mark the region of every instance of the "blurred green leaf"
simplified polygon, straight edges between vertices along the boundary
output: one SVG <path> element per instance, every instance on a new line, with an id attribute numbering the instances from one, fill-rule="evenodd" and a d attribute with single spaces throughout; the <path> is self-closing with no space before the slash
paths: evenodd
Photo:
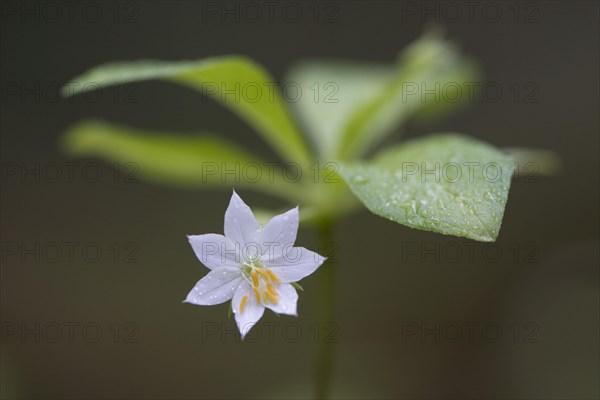
<path id="1" fill-rule="evenodd" d="M 521 176 L 536 176 L 540 175 L 545 176 L 554 176 L 562 169 L 562 159 L 558 154 L 550 150 L 515 147 L 510 148 L 503 148 L 514 160 L 517 166 L 517 173 Z"/>
<path id="2" fill-rule="evenodd" d="M 460 105 L 468 96 L 455 93 L 455 87 L 475 80 L 478 76 L 476 65 L 470 60 L 461 56 L 457 48 L 451 43 L 443 40 L 436 31 L 424 35 L 401 53 L 398 65 L 372 65 L 316 62 L 300 64 L 290 72 L 287 81 L 299 83 L 302 88 L 315 87 L 338 102 L 326 102 L 325 95 L 316 99 L 312 96 L 315 89 L 293 104 L 297 113 L 320 151 L 321 158 L 326 160 L 337 159 L 353 159 L 362 155 L 399 127 L 411 116 L 420 114 L 431 117 Z"/>
<path id="3" fill-rule="evenodd" d="M 454 44 L 444 40 L 437 31 L 430 31 L 408 47 L 401 53 L 395 76 L 384 88 L 377 97 L 358 110 L 348 122 L 342 137 L 339 158 L 351 159 L 362 154 L 383 139 L 414 114 L 426 111 L 430 116 L 437 111 L 443 112 L 462 103 L 453 99 L 452 94 L 443 92 L 443 88 L 451 87 L 474 81 L 478 76 L 476 64 L 467 58 L 462 57 Z M 467 96 L 462 96 L 458 100 L 466 100 Z"/>
<path id="4" fill-rule="evenodd" d="M 90 156 L 102 158 L 122 164 L 131 163 L 133 172 L 149 180 L 172 185 L 198 187 L 246 187 L 297 201 L 300 195 L 299 190 L 293 183 L 285 182 L 279 169 L 220 137 L 202 134 L 175 134 L 163 132 L 146 132 L 98 121 L 86 121 L 72 127 L 63 138 L 63 144 L 68 153 L 79 156 Z"/>
<path id="5" fill-rule="evenodd" d="M 487 144 L 459 134 L 439 134 L 396 146 L 380 154 L 373 162 L 357 163 L 343 163 L 339 172 L 355 194 L 371 212 L 410 227 L 489 242 L 496 239 L 500 229 L 513 171 L 513 160 L 506 154 Z"/>
<path id="6" fill-rule="evenodd" d="M 355 112 L 376 99 L 394 77 L 396 70 L 393 65 L 367 64 L 355 64 L 340 62 L 324 62 L 314 61 L 300 63 L 290 71 L 286 79 L 287 82 L 299 85 L 303 94 L 297 101 L 291 103 L 292 106 L 323 160 L 330 161 L 341 146 L 340 141 L 347 124 Z"/>
<path id="7" fill-rule="evenodd" d="M 275 210 L 266 209 L 262 208 L 254 208 L 253 213 L 255 217 L 260 224 L 264 226 L 269 220 L 278 215 L 284 213 L 289 210 L 289 208 L 285 209 Z M 310 222 L 318 215 L 317 210 L 314 206 L 301 206 L 299 209 L 299 222 Z"/>
<path id="8" fill-rule="evenodd" d="M 63 87 L 63 95 L 70 96 L 86 90 L 137 81 L 152 79 L 163 79 L 185 85 L 214 97 L 240 116 L 253 127 L 288 161 L 297 162 L 304 166 L 310 164 L 310 154 L 305 142 L 298 130 L 272 77 L 259 65 L 247 58 L 241 56 L 212 57 L 198 61 L 181 61 L 173 62 L 144 60 L 139 61 L 112 63 L 96 67 L 77 77 Z"/>

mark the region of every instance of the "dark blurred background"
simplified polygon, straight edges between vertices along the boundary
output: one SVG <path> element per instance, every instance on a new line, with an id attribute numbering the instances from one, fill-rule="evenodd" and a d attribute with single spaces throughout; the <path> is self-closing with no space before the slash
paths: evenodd
<path id="1" fill-rule="evenodd" d="M 144 1 L 82 2 L 69 14 L 67 3 L 51 2 L 61 14 L 34 2 L 3 1 L 1 34 L 1 152 L 2 320 L 1 385 L 3 398 L 225 398 L 306 397 L 312 394 L 315 340 L 335 339 L 334 398 L 433 398 L 588 399 L 599 397 L 598 228 L 599 166 L 598 1 L 482 2 L 469 14 L 468 2 L 454 2 L 462 17 L 439 2 L 371 1 L 324 2 L 300 1 L 279 4 L 270 21 L 265 3 L 256 3 L 265 14 L 256 22 L 248 21 L 241 2 Z M 95 117 L 146 129 L 217 132 L 266 157 L 275 157 L 257 135 L 232 112 L 186 88 L 155 81 L 135 85 L 131 91 L 107 88 L 96 102 L 82 97 L 58 101 L 55 88 L 90 67 L 110 61 L 149 58 L 176 60 L 231 54 L 249 55 L 282 80 L 287 69 L 304 58 L 328 58 L 389 63 L 430 24 L 437 23 L 483 66 L 486 81 L 500 84 L 504 93 L 496 103 L 482 99 L 444 120 L 408 126 L 404 138 L 441 130 L 466 133 L 501 147 L 520 146 L 553 150 L 563 158 L 563 169 L 556 177 L 514 181 L 498 241 L 492 245 L 410 229 L 361 211 L 345 220 L 338 231 L 335 260 L 337 292 L 335 325 L 317 324 L 316 283 L 319 273 L 304 280 L 298 319 L 265 313 L 257 339 L 237 344 L 233 319 L 227 319 L 227 305 L 202 308 L 180 303 L 195 282 L 206 273 L 188 245 L 184 234 L 222 232 L 222 217 L 231 192 L 181 189 L 114 179 L 112 167 L 103 163 L 101 179 L 94 183 L 81 178 L 86 160 L 67 158 L 58 147 L 61 133 L 80 119 Z M 33 168 L 74 161 L 74 179 L 52 182 L 40 172 L 7 174 L 11 167 Z M 251 206 L 288 206 L 245 190 L 241 194 Z M 530 103 L 510 90 L 528 83 L 537 89 Z M 301 229 L 300 243 L 315 248 L 315 238 L 311 229 Z M 75 242 L 73 256 L 54 257 L 52 242 L 63 250 Z"/>

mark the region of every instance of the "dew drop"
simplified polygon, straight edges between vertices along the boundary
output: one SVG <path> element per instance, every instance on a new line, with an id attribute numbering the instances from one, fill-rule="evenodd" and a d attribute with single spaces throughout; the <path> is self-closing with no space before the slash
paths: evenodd
<path id="1" fill-rule="evenodd" d="M 353 182 L 357 184 L 364 184 L 369 182 L 369 179 L 361 175 L 360 175 L 353 177 Z"/>

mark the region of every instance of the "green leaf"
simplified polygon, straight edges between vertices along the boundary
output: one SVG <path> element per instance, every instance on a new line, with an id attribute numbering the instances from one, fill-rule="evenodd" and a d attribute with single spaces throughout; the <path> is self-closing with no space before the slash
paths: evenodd
<path id="1" fill-rule="evenodd" d="M 297 162 L 304 166 L 310 164 L 310 154 L 305 142 L 292 119 L 284 101 L 272 77 L 259 65 L 247 58 L 241 56 L 212 57 L 198 61 L 179 61 L 175 62 L 143 60 L 139 61 L 112 63 L 96 67 L 77 77 L 63 87 L 62 94 L 68 96 L 90 89 L 150 79 L 163 79 L 181 84 L 203 92 L 214 97 L 241 117 L 261 134 L 286 160 Z"/>
<path id="2" fill-rule="evenodd" d="M 518 168 L 517 171 L 520 177 L 545 176 L 555 176 L 562 168 L 562 159 L 558 154 L 550 150 L 515 147 L 510 148 L 503 148 L 514 160 Z"/>
<path id="3" fill-rule="evenodd" d="M 98 121 L 86 121 L 72 127 L 63 137 L 63 144 L 67 152 L 73 155 L 97 157 L 128 166 L 132 173 L 156 182 L 180 186 L 203 187 L 224 187 L 230 189 L 234 187 L 246 187 L 297 201 L 300 192 L 292 183 L 283 181 L 283 175 L 279 169 L 229 142 L 213 135 L 199 134 L 177 134 L 162 132 L 146 132 Z"/>
<path id="4" fill-rule="evenodd" d="M 267 223 L 274 217 L 280 214 L 283 214 L 290 209 L 273 210 L 261 208 L 253 208 L 253 213 L 258 222 L 263 226 Z M 299 222 L 312 222 L 314 218 L 318 215 L 316 207 L 312 206 L 301 206 L 299 209 Z"/>
<path id="5" fill-rule="evenodd" d="M 296 282 L 292 282 L 291 285 L 295 288 L 301 291 L 304 291 L 303 287 L 298 283 Z"/>
<path id="6" fill-rule="evenodd" d="M 443 40 L 437 32 L 430 32 L 422 37 L 401 53 L 398 65 L 356 64 L 333 62 L 317 62 L 300 64 L 291 71 L 287 80 L 299 84 L 306 93 L 300 100 L 292 104 L 319 151 L 322 159 L 354 159 L 364 154 L 414 115 L 434 116 L 438 113 L 446 113 L 467 99 L 467 95 L 458 96 L 452 90 L 456 85 L 474 81 L 479 76 L 475 63 L 461 55 L 453 44 Z M 338 102 L 326 102 L 326 95 L 331 95 L 330 99 Z M 321 95 L 314 99 L 317 88 Z"/>
<path id="7" fill-rule="evenodd" d="M 342 163 L 339 172 L 355 194 L 371 212 L 410 227 L 463 237 L 486 242 L 495 241 L 499 233 L 514 167 L 512 159 L 508 155 L 485 143 L 462 135 L 449 133 L 436 135 L 411 141 L 385 151 L 372 162 L 358 163 Z"/>
<path id="8" fill-rule="evenodd" d="M 392 65 L 347 63 L 341 62 L 327 62 L 314 61 L 300 63 L 290 70 L 286 79 L 289 84 L 297 84 L 301 89 L 303 94 L 291 105 L 323 160 L 331 160 L 341 146 L 340 142 L 344 131 L 348 122 L 359 109 L 376 99 L 394 77 L 397 69 Z"/>
<path id="9" fill-rule="evenodd" d="M 337 155 L 343 159 L 351 159 L 361 155 L 395 130 L 402 123 L 415 114 L 426 111 L 431 116 L 437 109 L 446 112 L 448 108 L 460 105 L 460 101 L 450 102 L 454 95 L 444 93 L 444 88 L 452 87 L 476 80 L 478 72 L 475 62 L 461 56 L 455 45 L 442 39 L 441 35 L 435 30 L 424 35 L 401 53 L 396 74 L 384 88 L 377 97 L 358 110 L 348 122 L 341 141 L 342 147 Z M 466 100 L 467 96 L 460 96 L 459 100 Z"/>

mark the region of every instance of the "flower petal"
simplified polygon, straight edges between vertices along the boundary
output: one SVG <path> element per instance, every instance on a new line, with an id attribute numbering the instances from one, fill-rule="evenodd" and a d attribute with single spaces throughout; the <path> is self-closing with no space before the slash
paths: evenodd
<path id="1" fill-rule="evenodd" d="M 268 256 L 272 259 L 279 255 L 277 252 L 281 252 L 285 245 L 289 247 L 295 243 L 299 224 L 299 217 L 298 206 L 286 212 L 274 217 L 265 225 L 260 234 L 260 244 L 262 247 L 262 254 L 264 255 L 268 252 Z"/>
<path id="2" fill-rule="evenodd" d="M 302 247 L 293 247 L 285 251 L 281 256 L 267 262 L 268 267 L 277 275 L 281 282 L 285 283 L 296 282 L 313 273 L 326 259 L 318 254 Z"/>
<path id="3" fill-rule="evenodd" d="M 220 304 L 229 300 L 233 297 L 236 290 L 243 279 L 239 269 L 227 268 L 219 268 L 221 269 L 211 271 L 195 285 L 188 295 L 184 302 L 199 305 L 213 305 Z"/>
<path id="4" fill-rule="evenodd" d="M 234 191 L 231 198 L 229 205 L 225 213 L 224 224 L 224 232 L 226 237 L 232 242 L 241 247 L 242 251 L 247 251 L 247 245 L 257 244 L 258 234 L 260 227 L 251 210 Z"/>
<path id="5" fill-rule="evenodd" d="M 276 304 L 270 303 L 267 304 L 266 307 L 279 314 L 285 314 L 295 316 L 297 316 L 297 305 L 298 295 L 294 287 L 288 283 L 284 283 L 276 286 L 275 288 L 279 294 L 279 300 Z"/>
<path id="6" fill-rule="evenodd" d="M 238 267 L 241 262 L 240 252 L 240 248 L 233 243 L 224 236 L 217 234 L 206 234 L 202 235 L 188 235 L 188 239 L 198 259 L 206 266 L 212 270 L 223 267 Z"/>
<path id="7" fill-rule="evenodd" d="M 243 339 L 250 330 L 260 319 L 264 312 L 264 306 L 258 302 L 249 283 L 243 280 L 240 284 L 233 297 L 232 304 L 232 308 L 235 315 L 235 319 L 242 338 Z M 242 307 L 242 302 L 244 303 Z"/>

